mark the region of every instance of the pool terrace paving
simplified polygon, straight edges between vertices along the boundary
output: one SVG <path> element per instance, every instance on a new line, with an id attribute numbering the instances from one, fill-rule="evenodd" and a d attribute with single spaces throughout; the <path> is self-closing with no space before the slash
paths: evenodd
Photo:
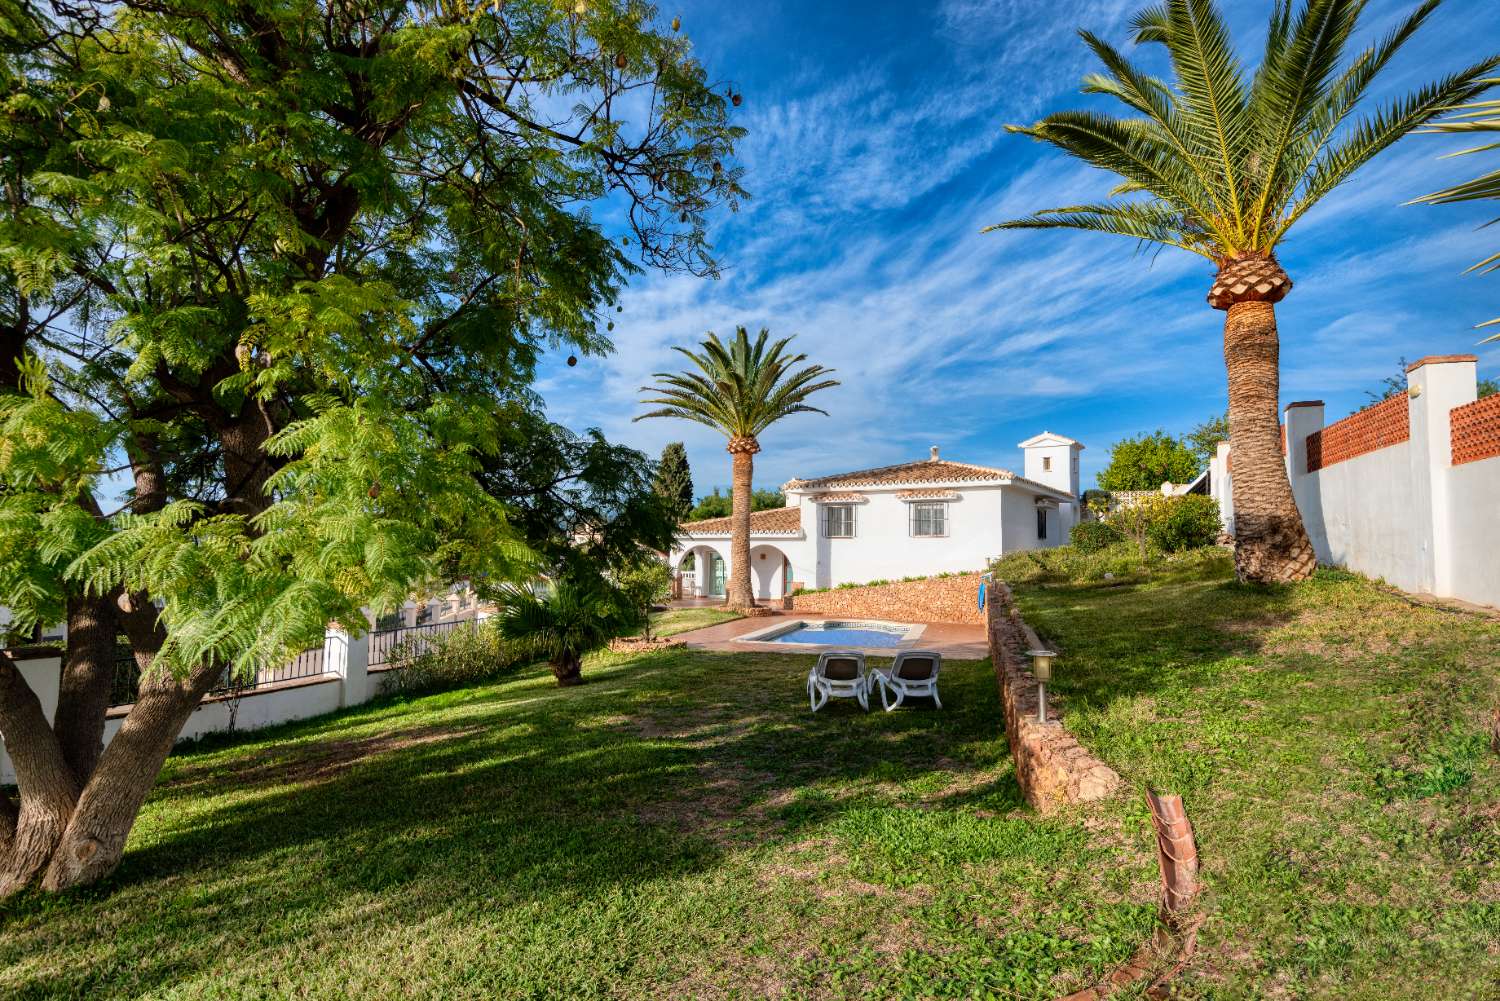
<path id="1" fill-rule="evenodd" d="M 827 616 L 816 613 L 797 611 L 735 620 L 680 634 L 677 639 L 682 640 L 688 648 L 725 652 L 754 652 L 792 654 L 803 651 L 811 656 L 823 650 L 821 646 L 770 642 L 740 641 L 737 637 L 769 628 L 780 622 L 833 620 L 854 622 L 859 620 L 844 616 Z M 902 618 L 901 622 L 926 626 L 920 636 L 881 653 L 889 655 L 908 649 L 931 650 L 953 660 L 979 660 L 988 656 L 984 627 L 980 625 L 923 622 L 915 618 Z"/>

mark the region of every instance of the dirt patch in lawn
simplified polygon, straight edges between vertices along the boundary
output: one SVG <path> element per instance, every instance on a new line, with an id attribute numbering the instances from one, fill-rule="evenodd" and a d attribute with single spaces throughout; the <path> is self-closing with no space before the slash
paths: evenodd
<path id="1" fill-rule="evenodd" d="M 459 727 L 430 726 L 409 730 L 387 732 L 366 737 L 299 744 L 293 754 L 270 749 L 246 765 L 237 765 L 231 772 L 215 765 L 182 769 L 174 778 L 163 784 L 163 789 L 173 793 L 194 792 L 205 785 L 250 787 L 327 781 L 343 774 L 364 760 L 417 747 L 474 735 L 483 728 L 477 726 Z"/>

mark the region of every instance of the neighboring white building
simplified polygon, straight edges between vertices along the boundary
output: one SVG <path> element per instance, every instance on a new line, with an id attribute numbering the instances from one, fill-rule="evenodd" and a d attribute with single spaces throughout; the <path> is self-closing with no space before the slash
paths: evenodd
<path id="1" fill-rule="evenodd" d="M 1047 431 L 1022 443 L 1025 476 L 1003 469 L 940 459 L 935 445 L 928 460 L 786 482 L 786 507 L 751 514 L 752 585 L 757 598 L 775 598 L 800 588 L 819 588 L 920 575 L 979 570 L 1001 554 L 1064 544 L 1078 515 L 1080 442 Z M 731 525 L 727 517 L 685 524 L 670 556 L 672 568 L 683 571 L 685 596 L 723 596 L 729 573 Z"/>

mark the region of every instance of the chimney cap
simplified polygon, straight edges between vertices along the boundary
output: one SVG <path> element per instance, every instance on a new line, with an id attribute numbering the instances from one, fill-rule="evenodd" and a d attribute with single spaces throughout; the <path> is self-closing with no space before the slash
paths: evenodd
<path id="1" fill-rule="evenodd" d="M 934 444 L 930 448 L 930 457 L 929 461 L 939 461 L 939 446 Z"/>

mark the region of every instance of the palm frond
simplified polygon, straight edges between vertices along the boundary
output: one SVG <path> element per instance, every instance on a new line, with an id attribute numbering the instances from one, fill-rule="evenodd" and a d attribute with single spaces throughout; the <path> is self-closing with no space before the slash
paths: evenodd
<path id="1" fill-rule="evenodd" d="M 837 385 L 838 381 L 824 378 L 833 371 L 818 365 L 804 365 L 806 354 L 790 351 L 791 336 L 773 340 L 764 328 L 752 339 L 745 327 L 739 327 L 727 344 L 711 331 L 696 351 L 682 346 L 675 349 L 693 363 L 698 372 L 656 373 L 657 385 L 642 388 L 642 392 L 652 394 L 642 402 L 659 408 L 637 416 L 635 420 L 657 417 L 686 419 L 715 428 L 729 438 L 757 436 L 773 423 L 789 414 L 807 412 L 826 413 L 805 403 L 812 394 Z"/>

